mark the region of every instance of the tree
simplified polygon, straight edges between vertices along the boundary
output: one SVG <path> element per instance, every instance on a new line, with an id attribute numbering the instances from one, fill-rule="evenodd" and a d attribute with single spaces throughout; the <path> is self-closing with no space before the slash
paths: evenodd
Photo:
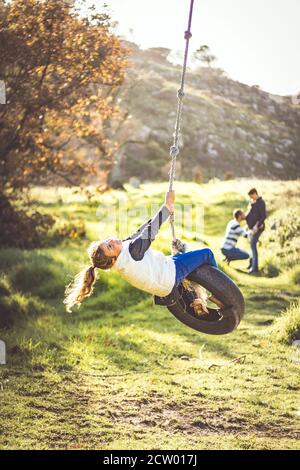
<path id="1" fill-rule="evenodd" d="M 207 65 L 207 66 L 211 67 L 212 65 L 216 60 L 216 56 L 212 55 L 210 50 L 209 46 L 205 45 L 203 45 L 198 49 L 196 50 L 194 54 L 194 58 L 198 61 L 200 61 Z"/>
<path id="2" fill-rule="evenodd" d="M 6 104 L 0 106 L 0 201 L 7 201 L 19 195 L 32 184 L 40 183 L 51 175 L 58 175 L 71 184 L 81 181 L 90 171 L 94 172 L 111 164 L 113 152 L 104 130 L 109 121 L 116 118 L 119 110 L 113 98 L 114 91 L 123 83 L 127 52 L 121 45 L 119 40 L 112 32 L 110 17 L 104 12 L 96 14 L 92 6 L 85 17 L 76 10 L 73 2 L 65 0 L 13 0 L 7 4 L 2 2 L 0 10 L 0 80 L 4 80 L 6 88 Z M 67 151 L 71 140 L 85 138 L 97 141 L 101 165 L 96 166 L 79 160 Z"/>
<path id="3" fill-rule="evenodd" d="M 88 18 L 80 18 L 69 2 L 53 0 L 17 0 L 8 5 L 0 20 L 0 69 L 6 85 L 7 104 L 0 107 L 0 160 L 1 164 L 0 177 L 0 190 L 21 189 L 33 182 L 38 182 L 48 173 L 60 173 L 67 178 L 79 169 L 84 173 L 87 167 L 64 157 L 62 151 L 71 137 L 85 137 L 97 134 L 102 121 L 113 117 L 118 110 L 111 103 L 111 91 L 122 83 L 124 77 L 125 53 L 118 39 L 110 33 L 109 17 L 105 14 L 95 14 Z M 92 117 L 90 110 L 98 119 L 98 129 Z"/>

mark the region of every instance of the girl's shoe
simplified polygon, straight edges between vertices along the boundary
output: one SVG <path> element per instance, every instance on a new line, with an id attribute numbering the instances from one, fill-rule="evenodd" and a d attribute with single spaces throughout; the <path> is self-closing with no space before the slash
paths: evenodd
<path id="1" fill-rule="evenodd" d="M 199 316 L 203 315 L 204 314 L 208 314 L 209 312 L 207 308 L 206 303 L 202 299 L 196 298 L 190 305 L 190 307 L 194 309 L 195 313 Z"/>

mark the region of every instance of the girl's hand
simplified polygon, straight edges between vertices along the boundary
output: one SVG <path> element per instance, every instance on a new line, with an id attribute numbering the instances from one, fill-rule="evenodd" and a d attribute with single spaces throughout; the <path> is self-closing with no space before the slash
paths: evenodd
<path id="1" fill-rule="evenodd" d="M 166 193 L 165 204 L 169 211 L 172 212 L 174 211 L 175 192 L 175 191 L 170 191 Z"/>

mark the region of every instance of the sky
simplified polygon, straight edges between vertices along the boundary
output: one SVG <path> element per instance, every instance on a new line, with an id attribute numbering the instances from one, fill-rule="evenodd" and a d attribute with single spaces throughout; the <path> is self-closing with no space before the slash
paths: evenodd
<path id="1" fill-rule="evenodd" d="M 194 12 L 190 45 L 192 52 L 202 45 L 207 44 L 218 59 L 216 65 L 226 71 L 231 78 L 250 85 L 258 85 L 268 92 L 282 95 L 299 93 L 300 89 L 300 0 L 194 0 Z M 113 19 L 118 22 L 117 33 L 139 44 L 142 48 L 155 47 L 166 47 L 176 51 L 184 48 L 183 32 L 186 30 L 190 0 L 106 0 Z M 101 8 L 103 1 L 97 0 L 96 4 Z"/>

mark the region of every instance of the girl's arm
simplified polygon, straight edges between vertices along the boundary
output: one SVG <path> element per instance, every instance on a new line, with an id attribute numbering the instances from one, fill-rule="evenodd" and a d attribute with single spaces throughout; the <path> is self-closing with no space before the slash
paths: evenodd
<path id="1" fill-rule="evenodd" d="M 162 223 L 167 220 L 171 213 L 166 205 L 164 204 L 155 215 L 155 216 L 151 219 L 139 229 L 140 231 L 136 238 L 130 243 L 129 247 L 129 251 L 133 259 L 137 261 L 142 259 L 145 253 L 148 249 L 155 238 L 157 234 Z"/>
<path id="2" fill-rule="evenodd" d="M 152 219 L 149 219 L 148 221 L 144 223 L 133 233 L 130 236 L 123 240 L 124 241 L 132 239 L 130 240 L 132 240 L 138 237 L 146 226 L 150 223 L 151 223 Z"/>
<path id="3" fill-rule="evenodd" d="M 160 209 L 156 215 L 155 218 L 159 213 L 162 210 L 165 205 L 170 213 L 166 216 L 170 215 L 171 210 L 173 213 L 174 209 L 175 191 L 169 191 L 166 195 L 165 203 Z M 150 226 L 149 225 L 152 223 L 153 217 L 139 227 L 135 232 L 125 239 L 123 241 L 136 239 L 142 233 L 145 228 Z"/>

